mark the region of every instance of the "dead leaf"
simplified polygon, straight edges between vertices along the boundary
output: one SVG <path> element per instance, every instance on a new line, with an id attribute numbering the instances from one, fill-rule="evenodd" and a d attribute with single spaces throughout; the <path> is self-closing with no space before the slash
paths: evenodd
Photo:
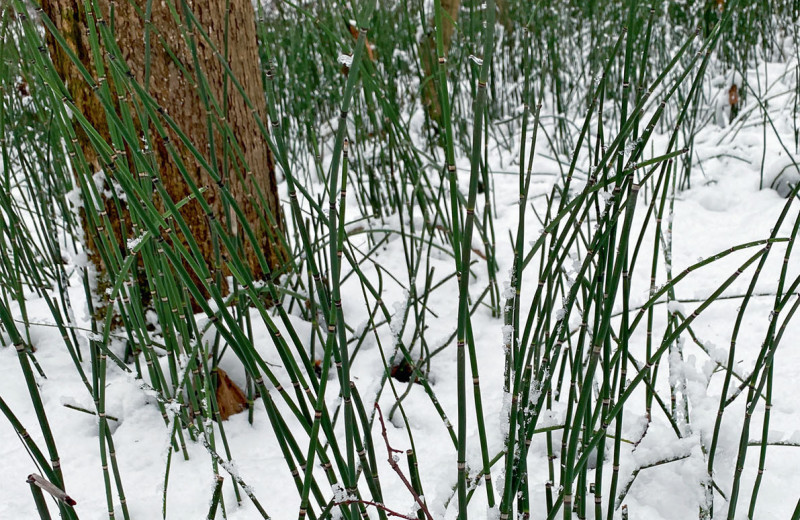
<path id="1" fill-rule="evenodd" d="M 245 395 L 241 389 L 232 381 L 222 369 L 218 368 L 215 371 L 217 376 L 216 391 L 216 397 L 219 413 L 222 420 L 227 420 L 230 416 L 241 412 L 247 409 L 247 400 Z"/>

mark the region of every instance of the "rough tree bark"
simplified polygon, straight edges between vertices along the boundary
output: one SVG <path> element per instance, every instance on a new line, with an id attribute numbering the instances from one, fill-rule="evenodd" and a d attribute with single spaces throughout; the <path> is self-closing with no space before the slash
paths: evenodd
<path id="1" fill-rule="evenodd" d="M 229 80 L 225 90 L 226 74 L 210 46 L 197 36 L 198 62 L 220 107 L 227 106 L 226 118 L 243 153 L 248 167 L 229 153 L 228 176 L 224 181 L 240 205 L 261 243 L 261 247 L 274 270 L 285 261 L 285 252 L 276 238 L 284 230 L 277 192 L 273 157 L 246 103 Z M 148 90 L 158 103 L 175 120 L 197 149 L 210 159 L 206 111 L 200 96 L 160 42 L 161 37 L 192 78 L 196 78 L 192 55 L 165 1 L 153 0 L 152 5 Z M 259 65 L 254 10 L 250 0 L 186 0 L 189 7 L 220 53 L 225 45 L 227 16 L 227 45 L 230 50 L 229 65 L 262 119 L 266 121 L 266 105 Z M 99 12 L 94 17 L 113 21 L 113 31 L 124 58 L 139 84 L 145 85 L 145 23 L 143 19 L 148 0 L 98 0 Z M 83 0 L 42 0 L 42 7 L 81 61 L 93 71 Z M 77 107 L 109 143 L 110 138 L 102 106 L 58 44 L 48 34 L 48 44 L 55 67 L 65 81 Z M 211 270 L 215 264 L 211 230 L 199 203 L 193 201 L 183 207 L 181 211 Z M 191 193 L 162 142 L 156 142 L 154 152 L 160 177 L 172 199 L 177 202 Z M 182 159 L 197 185 L 208 187 L 204 195 L 221 222 L 225 222 L 221 193 L 187 150 L 181 149 Z M 126 227 L 130 238 L 130 218 L 123 204 L 121 212 L 107 199 L 105 209 L 113 223 L 120 250 L 125 254 L 125 243 L 121 234 Z M 88 160 L 98 172 L 97 155 L 85 134 L 78 127 L 79 145 Z M 86 233 L 86 240 L 90 257 L 101 271 L 99 245 L 91 233 Z M 277 225 L 263 225 L 264 211 L 257 195 L 256 185 L 263 194 Z M 218 172 L 223 173 L 222 136 L 215 129 L 214 138 Z M 263 276 L 252 247 L 246 246 L 245 253 L 248 263 L 256 276 Z M 233 233 L 237 233 L 240 223 L 229 222 Z M 174 0 L 176 11 L 182 13 L 181 0 Z M 113 6 L 113 17 L 108 16 Z M 175 135 L 172 143 L 179 142 Z"/>
<path id="2" fill-rule="evenodd" d="M 437 61 L 435 27 L 434 16 L 430 16 L 429 29 L 422 37 L 419 43 L 419 53 L 424 75 L 425 82 L 422 93 L 422 101 L 427 110 L 430 119 L 438 125 L 442 125 L 442 109 L 438 95 L 435 79 Z M 447 56 L 455 27 L 453 22 L 458 23 L 458 19 L 461 0 L 441 0 L 442 18 L 442 29 L 444 52 Z M 503 27 L 506 34 L 511 34 L 514 30 L 514 23 L 510 17 L 509 8 L 506 0 L 496 0 L 497 20 Z"/>
<path id="3" fill-rule="evenodd" d="M 419 52 L 425 78 L 422 95 L 423 103 L 427 108 L 428 114 L 432 121 L 441 124 L 442 108 L 438 95 L 434 78 L 437 61 L 435 29 L 432 16 L 429 25 L 431 29 L 423 36 L 419 46 Z M 457 21 L 461 0 L 441 0 L 441 8 L 443 12 L 442 21 L 442 28 L 443 42 L 445 55 L 447 55 L 454 30 L 453 21 Z"/>

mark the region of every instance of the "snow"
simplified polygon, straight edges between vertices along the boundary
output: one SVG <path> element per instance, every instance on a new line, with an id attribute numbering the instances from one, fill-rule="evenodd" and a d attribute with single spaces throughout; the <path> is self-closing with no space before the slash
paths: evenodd
<path id="1" fill-rule="evenodd" d="M 134 238 L 128 239 L 127 243 L 127 247 L 129 251 L 134 252 L 136 249 L 142 242 L 145 237 L 145 235 L 144 234 Z"/>
<path id="2" fill-rule="evenodd" d="M 770 161 L 765 167 L 763 181 L 763 185 L 775 189 L 778 194 L 783 197 L 788 196 L 794 186 L 800 182 L 800 155 L 788 155 L 781 149 Z"/>
<path id="3" fill-rule="evenodd" d="M 681 302 L 673 300 L 669 302 L 667 307 L 669 312 L 672 314 L 680 314 L 686 317 L 686 311 L 685 307 Z"/>
<path id="4" fill-rule="evenodd" d="M 470 55 L 469 58 L 469 59 L 479 67 L 483 65 L 483 59 L 478 57 L 474 55 Z"/>
<path id="5" fill-rule="evenodd" d="M 633 483 L 624 503 L 640 518 L 674 520 L 694 517 L 701 497 L 697 484 L 703 473 L 700 439 L 709 439 L 709 418 L 715 411 L 713 392 L 719 392 L 718 378 L 710 379 L 708 404 L 696 397 L 706 393 L 708 355 L 698 351 L 681 363 L 670 355 L 670 364 L 680 365 L 694 409 L 690 412 L 694 433 L 676 441 L 664 424 L 652 423 L 645 441 L 623 458 L 622 474 L 665 458 L 688 455 L 685 459 L 641 470 Z M 773 191 L 759 191 L 754 169 L 730 170 L 719 160 L 713 188 L 747 202 L 711 210 L 696 202 L 698 193 L 713 189 L 702 185 L 687 192 L 675 203 L 674 262 L 676 272 L 695 262 L 698 254 L 709 255 L 768 233 L 781 207 L 781 198 Z M 103 518 L 102 476 L 99 469 L 95 420 L 92 416 L 63 407 L 61 403 L 87 403 L 85 392 L 67 361 L 56 330 L 33 325 L 38 359 L 49 378 L 39 382 L 64 460 L 65 479 L 82 518 Z M 114 434 L 121 472 L 134 518 L 159 518 L 167 433 L 152 397 L 131 376 L 111 367 L 108 382 L 108 414 L 120 418 Z M 225 470 L 244 479 L 275 519 L 296 518 L 297 496 L 271 433 L 263 407 L 256 407 L 254 425 L 249 425 L 243 415 L 233 417 L 225 426 L 237 465 L 225 463 Z M 417 442 L 420 471 L 426 481 L 426 496 L 437 519 L 454 517 L 454 503 L 450 501 L 454 481 L 455 455 L 443 428 L 422 391 L 413 387 L 405 405 Z M 189 461 L 173 454 L 167 510 L 181 513 L 182 518 L 201 518 L 207 505 L 207 493 L 214 481 L 205 448 L 189 443 Z M 7 423 L 0 423 L 0 443 L 5 470 L 0 478 L 0 518 L 26 518 L 35 513 L 23 477 L 35 469 Z M 794 469 L 800 460 L 791 447 L 772 447 L 764 480 L 763 517 L 786 518 L 791 507 L 778 498 L 797 489 Z M 797 443 L 800 438 L 792 386 L 800 377 L 800 356 L 795 349 L 781 350 L 776 368 L 777 397 L 772 420 L 776 430 L 793 432 L 779 436 Z M 488 407 L 487 421 L 493 447 L 500 447 L 510 398 L 502 394 L 502 363 L 495 349 L 479 349 L 483 397 Z M 39 443 L 41 439 L 11 347 L 0 349 L 0 392 Z M 714 305 L 695 326 L 716 363 L 726 363 L 730 317 L 740 303 L 735 300 Z M 437 393 L 450 417 L 455 418 L 454 383 L 449 376 L 452 356 L 444 354 L 434 359 Z M 496 344 L 499 335 L 509 344 L 514 329 L 480 312 L 475 317 L 476 344 Z M 536 438 L 530 452 L 531 483 L 536 503 L 542 504 L 546 470 L 546 451 Z M 720 473 L 732 464 L 738 438 L 736 420 L 725 421 L 721 439 Z M 706 297 L 721 279 L 713 271 L 694 277 L 679 298 Z M 246 499 L 237 507 L 228 478 L 222 488 L 230 519 L 256 519 L 257 513 Z M 751 363 L 763 324 L 754 319 L 740 341 L 739 357 Z M 456 287 L 449 292 L 433 293 L 429 305 L 443 317 L 453 317 Z M 398 339 L 408 299 L 398 287 L 390 331 Z M 377 361 L 366 359 L 354 370 L 362 388 L 370 387 Z M 384 485 L 387 505 L 408 503 L 402 486 Z M 626 418 L 623 437 L 638 438 L 643 430 L 643 416 Z M 233 379 L 243 384 L 244 372 L 231 356 L 224 357 L 222 366 Z M 498 518 L 498 510 L 487 510 L 478 490 L 473 511 L 476 518 Z M 48 322 L 47 310 L 42 301 L 30 300 L 31 321 Z M 452 332 L 449 320 L 431 321 L 430 337 L 445 337 Z M 265 341 L 256 347 L 269 362 L 279 363 L 267 334 L 258 333 Z M 770 298 L 757 297 L 751 304 L 754 315 L 771 310 Z M 381 257 L 382 268 L 390 270 L 404 266 L 391 252 Z M 405 448 L 408 443 L 400 430 L 390 431 L 393 444 Z M 685 314 L 685 305 L 671 300 L 666 310 Z M 75 283 L 70 297 L 81 302 L 81 286 Z M 634 279 L 646 295 L 650 280 Z M 494 480 L 502 484 L 502 468 L 493 469 Z M 310 334 L 310 326 L 292 318 L 295 325 Z M 392 472 L 381 466 L 382 477 L 392 482 Z M 771 260 L 765 268 L 774 274 L 779 265 Z M 367 330 L 365 321 L 355 330 L 358 337 Z M 745 485 L 754 478 L 752 469 L 745 472 Z M 792 335 L 800 334 L 796 322 L 789 327 Z M 334 379 L 328 396 L 336 396 Z M 355 297 L 345 305 L 358 308 Z M 737 283 L 731 294 L 746 288 Z M 196 498 L 188 489 L 196 490 L 204 496 Z M 643 338 L 637 336 L 631 341 L 639 345 Z M 736 262 L 723 261 L 729 269 Z M 383 395 L 387 408 L 392 400 Z M 682 496 L 680 503 L 669 497 Z"/>
<path id="6" fill-rule="evenodd" d="M 703 349 L 684 333 L 671 349 L 658 390 L 668 401 L 670 386 L 690 403 L 687 417 L 679 416 L 683 437 L 677 438 L 666 420 L 656 418 L 647 424 L 642 393 L 636 394 L 623 422 L 623 437 L 638 443 L 623 445 L 622 483 L 639 469 L 624 500 L 633 519 L 680 520 L 696 517 L 706 476 L 704 449 L 712 434 L 722 381 L 720 366 L 728 363 L 732 323 L 750 279 L 744 276 L 733 283 L 724 296 L 697 318 L 692 327 Z M 761 124 L 746 126 L 736 133 L 712 122 L 696 136 L 694 152 L 698 165 L 692 187 L 677 193 L 673 210 L 662 224 L 672 223 L 672 275 L 731 246 L 767 237 L 781 211 L 788 188 L 800 180 L 796 166 L 800 156 L 787 154 L 773 134 L 764 142 Z M 45 301 L 30 294 L 27 307 L 36 357 L 48 378 L 36 379 L 61 453 L 68 493 L 77 500 L 81 519 L 107 518 L 95 417 L 63 405 L 92 409 L 91 401 L 67 353 Z M 165 463 L 171 436 L 155 404 L 156 394 L 131 374 L 109 363 L 107 382 L 107 414 L 114 416 L 113 436 L 128 503 L 134 519 L 160 518 Z M 244 414 L 235 415 L 224 425 L 234 460 L 221 462 L 226 478 L 222 491 L 230 520 L 258 519 L 259 514 L 246 498 L 237 506 L 229 476 L 243 480 L 276 520 L 296 518 L 300 500 L 263 406 L 255 406 L 252 426 Z M 383 368 L 378 341 L 386 348 L 410 339 L 414 326 L 407 319 L 413 275 L 407 272 L 402 241 L 390 236 L 384 249 L 371 258 L 398 281 L 386 278 L 383 299 L 392 311 L 388 326 L 373 331 L 357 277 L 349 277 L 343 289 L 343 313 L 353 318 L 353 337 L 365 339 L 352 375 L 367 405 L 378 395 Z M 414 440 L 427 503 L 435 518 L 455 518 L 456 453 L 443 422 L 420 385 L 410 384 L 404 406 Z M 512 397 L 504 390 L 504 353 L 497 348 L 498 338 L 510 346 L 515 329 L 480 307 L 472 319 L 490 452 L 502 450 Z M 204 518 L 214 477 L 207 446 L 187 441 L 189 460 L 173 452 L 167 500 L 169 518 Z M 8 422 L 0 421 L 0 518 L 33 518 L 36 513 L 24 477 L 37 470 Z M 769 323 L 785 245 L 777 244 L 766 263 L 737 340 L 735 374 L 749 374 Z M 800 444 L 800 401 L 796 397 L 800 371 L 800 349 L 780 347 L 776 356 L 770 441 Z M 800 451 L 791 445 L 770 447 L 759 506 L 759 518 L 789 518 L 800 484 Z M 729 255 L 710 268 L 693 273 L 676 290 L 675 298 L 656 306 L 655 329 L 664 330 L 668 319 L 684 319 L 705 299 L 743 262 L 744 255 Z M 4 336 L 0 353 L 0 393 L 40 446 L 43 440 L 13 348 Z M 425 333 L 433 350 L 452 336 L 458 302 L 458 290 L 455 278 L 430 295 Z M 431 359 L 431 380 L 450 422 L 457 416 L 455 349 L 447 348 Z M 726 494 L 737 453 L 743 405 L 738 399 L 727 413 L 721 432 L 717 472 Z M 548 475 L 544 435 L 535 436 L 528 454 L 534 518 L 541 518 Z M 411 510 L 408 492 L 388 465 L 379 427 L 372 430 L 386 502 L 401 511 Z M 283 366 L 268 329 L 253 310 L 255 348 L 269 366 Z M 516 231 L 517 202 L 497 208 L 497 237 Z M 469 510 L 473 518 L 499 519 L 499 509 L 487 508 L 484 488 L 479 486 Z M 397 415 L 386 423 L 391 446 L 405 451 L 411 443 Z M 245 371 L 233 355 L 225 355 L 220 365 L 237 384 L 245 385 Z M 494 193 L 498 201 L 517 201 L 517 181 L 504 182 L 497 176 Z M 631 294 L 650 295 L 649 268 L 633 271 Z M 538 428 L 562 425 L 567 412 L 559 402 L 541 417 Z M 473 470 L 481 466 L 476 425 L 468 425 L 469 465 Z M 70 278 L 69 297 L 81 309 L 86 300 L 78 268 Z M 509 272 L 514 258 L 511 247 L 498 241 L 498 272 Z M 644 360 L 645 332 L 640 326 L 629 340 L 632 356 Z M 310 324 L 290 315 L 290 323 L 309 346 L 314 333 Z M 430 255 L 439 280 L 453 271 L 452 259 Z M 327 393 L 329 410 L 340 407 L 338 380 L 332 375 Z M 534 269 L 525 272 L 522 301 L 529 301 L 537 276 Z M 490 145 L 489 170 L 500 170 L 507 157 Z M 333 485 L 328 494 L 338 502 L 353 499 L 341 485 Z M 750 459 L 744 472 L 743 489 L 750 489 L 757 470 Z M 491 469 L 496 489 L 502 491 L 504 467 L 497 465 Z M 387 416 L 395 400 L 390 391 L 384 391 L 379 401 Z M 800 338 L 800 319 L 788 323 L 785 338 Z M 90 331 L 88 316 L 71 316 L 71 325 Z M 798 211 L 795 204 L 778 235 L 785 237 Z M 488 281 L 485 269 L 477 268 L 473 287 L 484 287 Z M 634 221 L 641 224 L 648 200 L 641 196 Z M 365 275 L 374 283 L 378 278 L 378 268 L 364 263 Z M 525 229 L 536 230 L 540 225 L 530 210 Z M 357 215 L 360 207 L 348 197 L 347 215 Z M 294 425 L 301 449 L 306 448 L 307 435 Z M 666 270 L 660 266 L 656 286 L 667 283 Z M 500 294 L 504 299 L 516 296 L 509 282 Z M 582 266 L 581 257 L 567 262 L 576 274 Z M 165 403 L 170 417 L 180 410 L 175 401 Z M 336 61 L 350 67 L 353 57 L 342 53 Z M 567 309 L 554 309 L 554 320 L 566 319 Z M 561 432 L 553 430 L 553 445 L 560 451 Z M 611 207 L 612 191 L 601 191 L 601 198 Z M 711 80 L 712 86 L 723 88 L 732 79 Z M 275 327 L 287 338 L 286 326 L 275 317 Z M 531 387 L 531 400 L 540 395 L 541 382 Z M 99 190 L 117 189 L 97 177 Z M 555 177 L 532 190 L 546 192 Z M 654 141 L 662 146 L 670 136 L 657 134 Z M 759 425 L 764 413 L 759 407 L 752 424 Z M 543 167 L 556 166 L 554 161 L 539 156 Z M 102 334 L 84 333 L 89 340 L 102 341 Z M 142 236 L 128 242 L 129 250 L 136 249 Z M 751 437 L 760 438 L 760 427 L 751 427 Z M 211 341 L 215 330 L 211 327 L 202 340 Z M 793 262 L 789 271 L 796 277 L 799 266 Z M 768 158 L 761 171 L 765 143 Z M 112 344 L 115 353 L 121 354 L 121 344 Z M 83 202 L 69 195 L 75 208 Z M 474 407 L 470 389 L 467 407 Z M 649 266 L 649 255 L 638 262 Z M 385 225 L 398 227 L 390 217 Z"/>
<path id="7" fill-rule="evenodd" d="M 340 54 L 338 58 L 337 59 L 337 63 L 344 65 L 344 66 L 348 67 L 352 66 L 353 56 L 349 54 Z"/>

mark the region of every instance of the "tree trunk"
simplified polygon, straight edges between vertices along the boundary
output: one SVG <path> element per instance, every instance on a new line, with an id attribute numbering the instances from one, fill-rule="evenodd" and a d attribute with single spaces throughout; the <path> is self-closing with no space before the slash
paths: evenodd
<path id="1" fill-rule="evenodd" d="M 436 42 L 434 23 L 432 17 L 430 23 L 431 30 L 423 36 L 419 46 L 419 52 L 425 76 L 423 90 L 423 104 L 426 105 L 428 114 L 431 120 L 441 125 L 442 109 L 435 82 L 435 68 L 437 63 Z M 454 29 L 452 21 L 457 21 L 461 0 L 441 0 L 442 18 L 442 31 L 445 57 L 448 52 Z"/>
<path id="2" fill-rule="evenodd" d="M 190 80 L 197 80 L 193 56 L 165 1 L 152 0 L 149 77 L 145 79 L 145 11 L 148 0 L 98 0 L 99 13 L 93 13 L 94 18 L 110 22 L 119 48 L 135 79 L 173 119 L 210 164 L 212 158 L 205 105 Z M 213 164 L 246 216 L 273 271 L 286 261 L 286 254 L 276 237 L 284 232 L 277 191 L 273 157 L 250 110 L 215 56 L 214 50 L 196 33 L 197 60 L 209 86 L 209 92 L 226 111 L 225 116 L 248 167 L 233 152 L 224 158 L 222 137 L 216 129 L 212 133 L 217 162 Z M 228 63 L 262 120 L 266 121 L 266 105 L 259 64 L 254 10 L 250 0 L 187 0 L 186 4 L 221 54 L 230 48 Z M 94 71 L 83 0 L 42 0 L 42 6 L 77 56 L 90 71 Z M 66 83 L 76 105 L 98 132 L 110 143 L 105 113 L 98 99 L 52 36 L 48 33 L 48 44 L 55 67 Z M 179 145 L 182 160 L 196 184 L 207 189 L 204 195 L 219 221 L 229 226 L 232 234 L 242 234 L 240 222 L 227 221 L 219 188 L 184 147 Z M 190 190 L 163 142 L 156 138 L 153 151 L 160 179 L 173 201 L 178 201 L 190 195 Z M 216 262 L 210 225 L 198 201 L 192 201 L 180 209 L 212 273 Z M 127 254 L 125 241 L 136 236 L 124 202 L 105 199 L 105 209 L 114 227 L 114 233 L 123 255 Z M 97 155 L 84 132 L 75 125 L 80 147 L 92 167 L 98 173 Z M 90 257 L 102 273 L 98 240 L 87 229 L 86 242 Z M 264 276 L 252 247 L 245 246 L 243 255 L 256 277 Z M 183 15 L 181 0 L 168 0 Z M 172 134 L 169 141 L 179 146 L 177 135 Z M 258 198 L 262 192 L 267 208 Z M 179 66 L 165 47 L 178 59 Z M 271 212 L 272 220 L 265 214 Z"/>

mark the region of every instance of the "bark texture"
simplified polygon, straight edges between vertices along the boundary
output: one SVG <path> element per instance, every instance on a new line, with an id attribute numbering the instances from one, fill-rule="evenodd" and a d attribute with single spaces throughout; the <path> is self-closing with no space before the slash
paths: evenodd
<path id="1" fill-rule="evenodd" d="M 425 77 L 425 83 L 423 87 L 423 103 L 426 105 L 429 117 L 438 124 L 441 124 L 442 110 L 434 78 L 437 64 L 436 39 L 433 18 L 432 17 L 429 25 L 432 29 L 422 37 L 419 47 L 421 60 Z M 441 0 L 442 18 L 442 32 L 445 57 L 448 53 L 454 29 L 451 19 L 457 23 L 461 0 Z"/>
<path id="2" fill-rule="evenodd" d="M 152 0 L 150 41 L 149 80 L 145 82 L 145 12 L 148 0 L 98 0 L 99 12 L 93 16 L 111 24 L 119 47 L 137 82 L 146 87 L 158 103 L 177 123 L 193 144 L 210 162 L 211 158 L 206 109 L 191 80 L 197 81 L 197 72 L 191 51 L 165 1 Z M 241 149 L 247 165 L 230 152 L 228 163 L 223 165 L 223 137 L 214 129 L 213 140 L 219 174 L 227 168 L 228 174 L 224 181 L 241 207 L 273 269 L 278 268 L 285 260 L 285 253 L 276 237 L 283 232 L 282 216 L 277 195 L 274 161 L 266 142 L 262 137 L 255 119 L 237 90 L 226 75 L 212 48 L 196 35 L 197 60 L 213 95 L 220 107 L 226 107 L 226 118 Z M 187 0 L 187 5 L 219 51 L 230 48 L 229 65 L 263 121 L 267 120 L 257 44 L 254 10 L 250 0 Z M 42 0 L 42 7 L 88 70 L 94 71 L 83 0 Z M 103 108 L 67 56 L 49 34 L 48 43 L 55 67 L 65 81 L 77 107 L 109 143 L 110 138 Z M 155 162 L 163 185 L 175 202 L 190 195 L 190 190 L 164 144 L 153 130 Z M 205 258 L 213 273 L 215 261 L 210 226 L 198 202 L 192 201 L 180 210 Z M 200 167 L 188 151 L 181 147 L 182 159 L 197 185 L 207 187 L 205 197 L 221 222 L 226 223 L 220 189 Z M 125 249 L 124 235 L 131 236 L 130 219 L 123 203 L 119 208 L 108 199 L 105 205 L 121 250 Z M 98 172 L 97 156 L 85 134 L 77 127 L 80 147 L 88 160 Z M 86 240 L 91 258 L 102 272 L 96 237 L 87 231 Z M 244 249 L 247 261 L 256 276 L 262 276 L 253 248 L 248 246 Z M 264 225 L 265 209 L 259 199 L 260 190 L 278 226 Z M 241 224 L 233 220 L 229 224 L 234 235 L 240 232 Z M 174 1 L 175 10 L 183 15 L 181 1 Z M 177 136 L 171 135 L 170 142 L 180 145 Z M 180 64 L 175 63 L 170 51 Z"/>

